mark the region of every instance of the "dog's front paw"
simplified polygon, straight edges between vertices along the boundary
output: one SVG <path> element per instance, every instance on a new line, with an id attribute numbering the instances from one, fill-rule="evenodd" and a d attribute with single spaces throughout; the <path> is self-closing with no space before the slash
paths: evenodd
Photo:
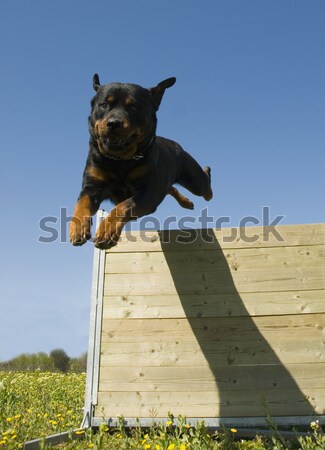
<path id="1" fill-rule="evenodd" d="M 120 237 L 123 227 L 123 223 L 118 222 L 110 217 L 107 217 L 100 225 L 96 233 L 94 240 L 95 246 L 100 249 L 110 249 L 116 245 Z"/>
<path id="2" fill-rule="evenodd" d="M 70 242 L 75 246 L 80 246 L 84 244 L 88 240 L 91 238 L 91 217 L 85 217 L 81 218 L 74 215 L 70 224 Z"/>

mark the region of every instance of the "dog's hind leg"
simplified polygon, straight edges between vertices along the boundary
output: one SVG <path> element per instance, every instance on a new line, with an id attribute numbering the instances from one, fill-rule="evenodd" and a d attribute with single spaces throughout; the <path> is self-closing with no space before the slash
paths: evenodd
<path id="1" fill-rule="evenodd" d="M 213 193 L 211 187 L 211 170 L 208 166 L 202 169 L 195 159 L 189 154 L 183 150 L 182 155 L 182 159 L 183 163 L 182 172 L 179 177 L 177 181 L 180 185 L 184 187 L 192 193 L 197 196 L 201 196 L 208 201 L 212 199 Z"/>
<path id="2" fill-rule="evenodd" d="M 168 192 L 168 194 L 169 194 L 176 199 L 179 204 L 184 208 L 189 209 L 194 209 L 194 204 L 187 198 L 180 193 L 175 187 L 171 187 Z"/>

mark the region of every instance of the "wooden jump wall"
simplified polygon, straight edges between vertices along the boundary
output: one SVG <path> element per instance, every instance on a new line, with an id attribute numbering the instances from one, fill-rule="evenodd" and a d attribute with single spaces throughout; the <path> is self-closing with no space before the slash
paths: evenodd
<path id="1" fill-rule="evenodd" d="M 252 227 L 245 230 L 234 229 L 157 232 L 133 232 L 131 237 L 124 234 L 121 242 L 112 250 L 100 252 L 101 264 L 101 276 L 95 271 L 96 286 L 95 290 L 97 323 L 89 340 L 95 355 L 89 363 L 87 376 L 88 402 L 95 404 L 92 413 L 95 424 L 104 414 L 107 419 L 122 415 L 127 418 L 164 418 L 170 412 L 190 418 L 218 419 L 235 418 L 265 418 L 267 410 L 275 418 L 293 417 L 304 422 L 325 414 L 325 224 L 311 225 L 277 226 L 281 240 L 265 227 Z"/>

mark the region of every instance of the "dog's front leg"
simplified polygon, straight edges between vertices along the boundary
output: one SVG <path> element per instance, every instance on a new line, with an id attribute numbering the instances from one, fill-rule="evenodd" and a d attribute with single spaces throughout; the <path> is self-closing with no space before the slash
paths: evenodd
<path id="1" fill-rule="evenodd" d="M 101 223 L 94 238 L 95 246 L 101 249 L 108 249 L 116 245 L 119 239 L 124 226 L 128 221 L 132 220 L 155 211 L 156 207 L 153 203 L 151 196 L 139 196 L 138 198 L 134 197 L 128 199 L 116 205 L 116 206 Z"/>
<path id="2" fill-rule="evenodd" d="M 79 198 L 75 206 L 74 211 L 74 215 L 70 224 L 70 241 L 74 246 L 78 246 L 83 245 L 86 241 L 90 239 L 91 233 L 92 216 L 97 212 L 98 208 L 98 202 L 88 193 L 81 193 Z"/>

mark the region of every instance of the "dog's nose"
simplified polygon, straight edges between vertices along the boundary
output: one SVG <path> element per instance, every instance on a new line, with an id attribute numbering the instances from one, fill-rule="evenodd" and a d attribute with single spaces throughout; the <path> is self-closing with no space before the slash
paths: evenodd
<path id="1" fill-rule="evenodd" d="M 112 130 L 116 130 L 122 127 L 123 123 L 123 122 L 117 119 L 112 118 L 107 121 L 107 125 L 108 129 Z"/>

